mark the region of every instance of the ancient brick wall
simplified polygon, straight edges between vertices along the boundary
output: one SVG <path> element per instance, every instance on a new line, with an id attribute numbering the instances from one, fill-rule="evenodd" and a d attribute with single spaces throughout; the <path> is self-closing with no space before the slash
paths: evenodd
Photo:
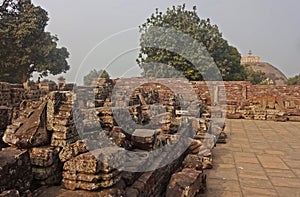
<path id="1" fill-rule="evenodd" d="M 226 99 L 228 101 L 246 100 L 250 96 L 249 93 L 252 89 L 251 84 L 250 82 L 240 81 L 221 82 L 209 81 L 207 82 L 200 81 L 196 82 L 190 82 L 192 83 L 198 98 L 203 98 L 207 99 L 208 103 L 210 103 L 210 101 L 219 102 L 225 102 L 222 100 Z"/>
<path id="2" fill-rule="evenodd" d="M 258 101 L 265 100 L 273 102 L 282 102 L 287 108 L 296 106 L 300 106 L 300 86 L 287 86 L 265 85 L 253 85 L 249 82 L 241 81 L 227 81 L 222 83 L 220 82 L 204 82 L 191 82 L 194 88 L 198 98 L 204 98 L 211 101 L 215 99 L 211 97 L 216 97 L 220 103 L 220 97 L 221 99 L 225 93 L 227 103 L 236 102 L 236 103 L 248 101 L 253 102 Z"/>
<path id="3" fill-rule="evenodd" d="M 18 106 L 21 100 L 22 99 L 23 99 L 24 92 L 25 92 L 22 86 L 23 85 L 15 84 L 11 84 L 3 82 L 0 82 L 0 106 L 12 107 L 17 106 Z"/>
<path id="4" fill-rule="evenodd" d="M 300 105 L 300 86 L 277 86 L 271 85 L 273 86 L 267 85 L 255 85 L 253 86 L 252 87 L 252 93 L 251 97 L 255 100 L 264 97 L 272 97 L 276 100 L 286 102 L 294 102 L 295 105 Z"/>

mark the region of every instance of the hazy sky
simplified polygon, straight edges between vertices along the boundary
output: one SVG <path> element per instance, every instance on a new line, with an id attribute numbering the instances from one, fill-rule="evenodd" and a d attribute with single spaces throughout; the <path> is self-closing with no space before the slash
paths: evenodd
<path id="1" fill-rule="evenodd" d="M 242 55 L 247 55 L 249 48 L 253 51 L 254 55 L 259 55 L 263 61 L 269 62 L 278 68 L 289 77 L 300 73 L 299 69 L 300 43 L 300 1 L 296 0 L 196 0 L 185 1 L 175 0 L 170 1 L 162 0 L 86 0 L 82 1 L 72 0 L 33 0 L 35 5 L 39 5 L 48 11 L 50 19 L 47 29 L 53 34 L 57 34 L 60 40 L 59 44 L 68 48 L 71 55 L 69 61 L 71 67 L 70 71 L 66 74 L 67 81 L 74 82 L 81 82 L 83 76 L 87 74 L 93 68 L 99 69 L 104 68 L 114 77 L 127 76 L 131 76 L 139 72 L 138 67 L 134 65 L 138 52 L 138 45 L 139 35 L 137 27 L 141 24 L 158 8 L 163 12 L 168 7 L 185 3 L 187 8 L 191 9 L 193 5 L 197 6 L 198 13 L 201 18 L 210 18 L 212 23 L 218 25 L 220 30 L 231 45 L 236 46 Z"/>

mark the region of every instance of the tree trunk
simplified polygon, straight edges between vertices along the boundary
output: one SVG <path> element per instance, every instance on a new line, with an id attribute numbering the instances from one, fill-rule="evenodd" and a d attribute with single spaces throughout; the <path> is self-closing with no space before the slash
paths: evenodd
<path id="1" fill-rule="evenodd" d="M 22 76 L 22 80 L 23 88 L 27 90 L 29 90 L 28 82 L 26 81 L 28 80 L 27 73 L 27 69 L 23 69 Z"/>
<path id="2" fill-rule="evenodd" d="M 27 77 L 27 72 L 25 71 L 23 71 L 22 76 L 22 82 L 23 84 L 27 82 L 28 78 Z"/>

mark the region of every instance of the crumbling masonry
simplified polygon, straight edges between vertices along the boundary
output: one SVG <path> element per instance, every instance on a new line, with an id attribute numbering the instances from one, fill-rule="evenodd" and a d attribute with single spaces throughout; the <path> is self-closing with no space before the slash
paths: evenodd
<path id="1" fill-rule="evenodd" d="M 129 78 L 121 81 L 100 79 L 95 87 L 77 87 L 72 84 L 67 84 L 58 88 L 52 85 L 40 84 L 39 88 L 33 87 L 29 90 L 25 90 L 19 85 L 0 83 L 0 133 L 2 138 L 0 155 L 1 163 L 1 171 L 0 192 L 4 195 L 27 196 L 31 194 L 38 196 L 45 195 L 42 188 L 54 185 L 61 185 L 68 190 L 61 190 L 61 195 L 88 195 L 97 194 L 101 196 L 165 196 L 195 196 L 200 192 L 204 192 L 206 187 L 206 177 L 204 169 L 212 168 L 212 156 L 210 150 L 215 146 L 216 142 L 226 143 L 226 134 L 222 131 L 225 125 L 222 121 L 223 117 L 281 121 L 300 121 L 300 86 L 254 86 L 246 82 L 188 82 L 182 79 L 153 79 Z M 192 131 L 192 135 L 183 138 L 189 145 L 181 152 L 180 147 L 174 146 L 173 152 L 178 154 L 175 159 L 171 159 L 171 154 L 162 148 L 179 143 L 182 137 L 181 130 L 185 135 Z M 149 157 L 150 153 L 157 151 L 159 156 Z M 134 155 L 138 155 L 138 160 L 128 161 Z M 110 160 L 117 161 L 115 165 L 111 166 Z M 181 129 L 183 121 L 187 126 Z M 194 99 L 191 95 L 190 91 L 195 95 Z M 145 172 L 143 169 L 153 169 Z M 192 90 L 187 90 L 190 85 Z M 164 163 L 169 160 L 173 162 Z"/>

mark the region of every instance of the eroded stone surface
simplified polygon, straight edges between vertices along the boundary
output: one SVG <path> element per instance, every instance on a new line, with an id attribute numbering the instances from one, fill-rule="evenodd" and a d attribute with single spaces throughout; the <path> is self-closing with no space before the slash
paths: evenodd
<path id="1" fill-rule="evenodd" d="M 49 143 L 49 136 L 46 127 L 46 102 L 38 102 L 34 104 L 37 106 L 29 106 L 24 109 L 28 110 L 23 112 L 25 113 L 13 123 L 13 125 L 8 126 L 5 132 L 3 137 L 3 141 L 12 146 L 15 146 L 21 148 L 29 148 L 37 146 L 44 145 Z"/>
<path id="2" fill-rule="evenodd" d="M 32 178 L 31 168 L 29 154 L 26 150 L 20 150 L 12 148 L 4 148 L 0 153 L 0 192 L 2 192 L 6 190 L 10 190 L 15 189 L 22 193 L 29 189 L 31 184 Z"/>
<path id="3" fill-rule="evenodd" d="M 173 174 L 167 188 L 166 195 L 168 197 L 178 196 L 185 197 L 193 197 L 199 192 L 204 190 L 205 188 L 205 176 L 204 176 L 202 171 L 198 171 L 194 169 L 186 168 L 180 172 Z"/>

